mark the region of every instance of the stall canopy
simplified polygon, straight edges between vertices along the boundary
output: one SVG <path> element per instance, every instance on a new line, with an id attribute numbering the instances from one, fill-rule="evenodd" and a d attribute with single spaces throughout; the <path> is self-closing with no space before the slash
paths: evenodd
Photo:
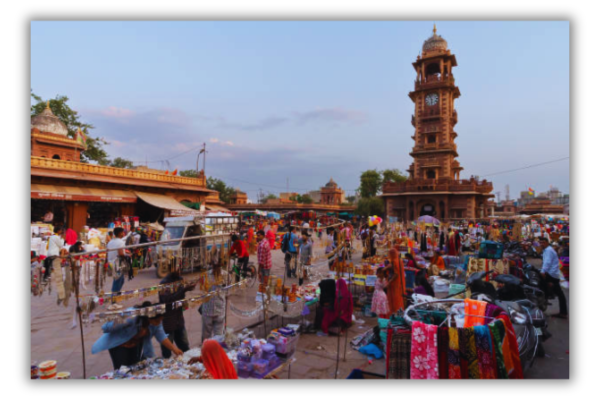
<path id="1" fill-rule="evenodd" d="M 61 186 L 37 184 L 31 184 L 31 198 L 53 200 L 79 201 L 100 202 L 129 203 L 134 203 L 138 201 L 136 195 L 132 192 L 120 190 L 81 187 Z"/>
<path id="2" fill-rule="evenodd" d="M 205 206 L 206 210 L 218 212 L 222 212 L 226 213 L 230 212 L 227 208 L 217 205 L 207 205 Z"/>
<path id="3" fill-rule="evenodd" d="M 140 192 L 136 191 L 135 193 L 140 199 L 149 204 L 158 208 L 164 209 L 169 211 L 171 216 L 178 216 L 200 214 L 200 212 L 191 208 L 187 207 L 183 205 L 173 198 L 165 195 L 158 194 L 152 193 Z"/>

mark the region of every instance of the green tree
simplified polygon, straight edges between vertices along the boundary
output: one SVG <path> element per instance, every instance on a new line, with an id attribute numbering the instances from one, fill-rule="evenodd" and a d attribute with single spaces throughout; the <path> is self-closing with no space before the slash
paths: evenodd
<path id="1" fill-rule="evenodd" d="M 356 211 L 356 214 L 366 217 L 374 215 L 378 215 L 379 216 L 384 215 L 385 209 L 384 203 L 383 199 L 376 197 L 372 197 L 368 198 L 361 198 L 358 203 Z"/>
<path id="2" fill-rule="evenodd" d="M 275 195 L 271 193 L 270 193 L 265 197 L 263 197 L 260 201 L 261 204 L 265 204 L 269 199 L 275 199 L 279 198 Z"/>
<path id="3" fill-rule="evenodd" d="M 362 173 L 360 179 L 361 182 L 359 190 L 362 198 L 368 198 L 376 196 L 381 188 L 382 184 L 382 177 L 379 171 L 372 169 L 374 170 L 368 170 Z"/>
<path id="4" fill-rule="evenodd" d="M 209 177 L 207 180 L 207 188 L 209 189 L 218 191 L 220 200 L 228 204 L 231 202 L 231 198 L 235 192 L 235 189 L 226 185 L 226 183 L 220 179 Z"/>
<path id="5" fill-rule="evenodd" d="M 109 165 L 112 167 L 121 168 L 132 169 L 136 168 L 135 167 L 132 161 L 119 157 L 117 157 L 111 161 Z"/>
<path id="6" fill-rule="evenodd" d="M 409 178 L 408 177 L 404 175 L 397 169 L 386 169 L 381 172 L 382 174 L 382 183 L 384 184 L 388 182 L 397 183 L 401 183 L 407 180 Z"/>
<path id="7" fill-rule="evenodd" d="M 346 199 L 347 203 L 352 204 L 354 204 L 356 200 L 356 196 L 347 196 Z"/>
<path id="8" fill-rule="evenodd" d="M 296 202 L 303 204 L 312 204 L 313 202 L 312 198 L 308 195 L 306 194 L 302 194 L 304 195 L 297 195 L 295 199 Z"/>
<path id="9" fill-rule="evenodd" d="M 178 172 L 179 175 L 184 177 L 197 178 L 198 176 L 198 174 L 196 170 L 195 169 L 192 169 L 188 170 L 183 170 Z"/>
<path id="10" fill-rule="evenodd" d="M 109 165 L 110 161 L 106 152 L 103 147 L 109 143 L 102 138 L 95 138 L 90 136 L 90 131 L 95 126 L 81 122 L 78 112 L 70 108 L 67 103 L 69 98 L 63 95 L 57 95 L 55 99 L 49 99 L 49 105 L 51 110 L 67 127 L 69 137 L 74 138 L 79 127 L 87 138 L 87 149 L 81 153 L 81 162 L 88 162 L 93 161 L 103 165 Z M 32 117 L 41 113 L 46 107 L 46 102 L 42 98 L 31 91 L 30 95 L 32 99 L 31 113 Z"/>

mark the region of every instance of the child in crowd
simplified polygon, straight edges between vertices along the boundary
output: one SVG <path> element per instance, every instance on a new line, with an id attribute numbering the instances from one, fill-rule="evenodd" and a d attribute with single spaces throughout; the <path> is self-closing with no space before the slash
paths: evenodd
<path id="1" fill-rule="evenodd" d="M 375 283 L 375 289 L 372 300 L 371 311 L 376 314 L 381 318 L 386 318 L 389 313 L 389 306 L 387 296 L 384 290 L 386 284 L 386 280 L 384 274 L 384 268 L 380 267 L 377 271 L 377 280 Z"/>

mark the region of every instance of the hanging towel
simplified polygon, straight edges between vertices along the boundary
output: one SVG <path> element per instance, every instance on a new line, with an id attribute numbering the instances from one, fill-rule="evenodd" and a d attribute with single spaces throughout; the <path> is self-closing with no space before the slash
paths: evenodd
<path id="1" fill-rule="evenodd" d="M 506 313 L 502 313 L 499 317 L 504 323 L 506 332 L 503 344 L 503 352 L 506 368 L 510 378 L 513 379 L 523 379 L 523 375 L 517 340 L 512 323 Z M 504 343 L 508 343 L 507 347 Z M 507 362 L 508 358 L 511 361 Z"/>
<path id="2" fill-rule="evenodd" d="M 475 300 L 469 299 L 465 299 L 465 322 L 464 327 L 467 328 L 484 324 L 484 317 L 486 313 L 486 309 L 487 303 L 482 301 Z"/>
<path id="3" fill-rule="evenodd" d="M 411 379 L 439 379 L 438 367 L 437 330 L 437 325 L 427 325 L 419 321 L 414 321 L 412 327 L 411 367 L 410 375 Z"/>

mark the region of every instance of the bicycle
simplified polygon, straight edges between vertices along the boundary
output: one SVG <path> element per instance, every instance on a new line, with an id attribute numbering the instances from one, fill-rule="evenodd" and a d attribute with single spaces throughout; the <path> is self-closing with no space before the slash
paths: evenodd
<path id="1" fill-rule="evenodd" d="M 248 283 L 248 287 L 254 287 L 257 279 L 257 272 L 254 264 L 249 262 L 247 267 L 245 271 L 242 271 L 241 265 L 237 265 L 238 258 L 233 256 L 230 258 L 234 261 L 228 271 L 229 277 L 229 281 L 233 283 L 239 281 L 239 278 L 246 279 Z"/>

